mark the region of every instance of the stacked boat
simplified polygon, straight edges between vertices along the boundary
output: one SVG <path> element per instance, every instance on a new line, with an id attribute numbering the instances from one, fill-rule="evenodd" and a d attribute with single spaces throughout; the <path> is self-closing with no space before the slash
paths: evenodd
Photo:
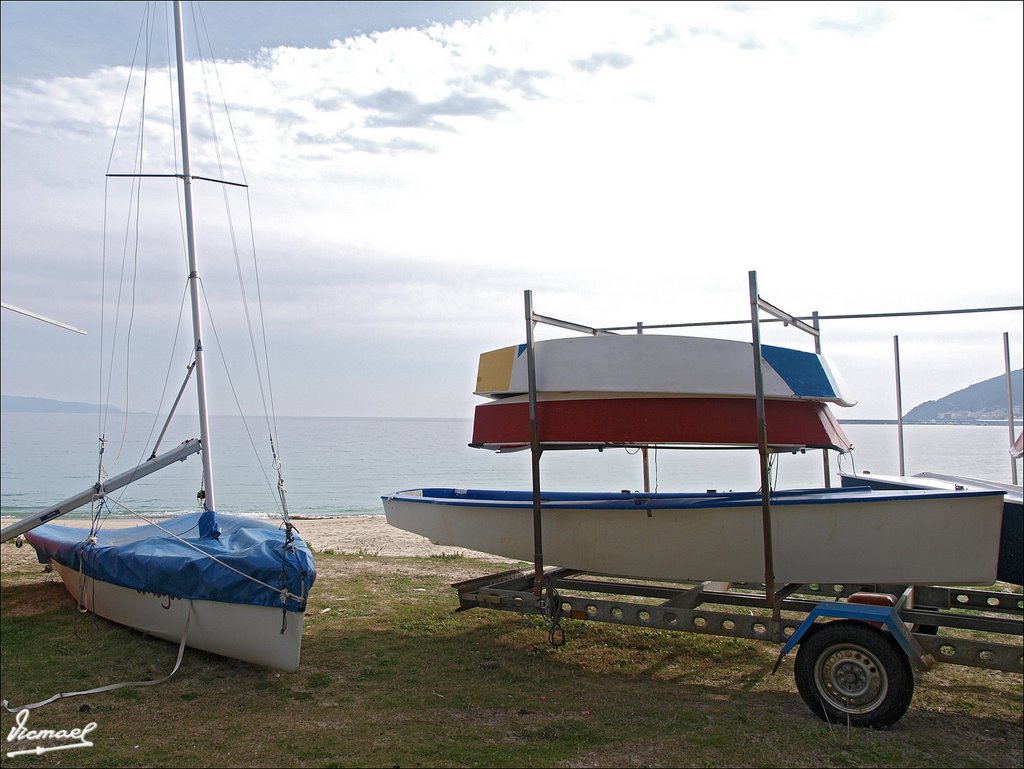
<path id="1" fill-rule="evenodd" d="M 535 342 L 539 439 L 545 445 L 644 445 L 667 444 L 757 446 L 752 344 L 730 340 L 664 335 L 597 335 Z M 769 441 L 774 448 L 829 448 L 847 452 L 851 446 L 826 404 L 853 405 L 843 393 L 840 379 L 824 356 L 781 347 L 761 346 Z M 475 394 L 491 399 L 476 407 L 472 445 L 503 451 L 530 446 L 529 385 L 526 344 L 485 352 L 480 357 Z"/>
<path id="2" fill-rule="evenodd" d="M 760 368 L 768 451 L 816 448 L 845 452 L 853 448 L 829 407 L 852 405 L 833 366 L 821 355 L 782 347 L 760 346 L 761 358 L 756 360 L 751 343 L 684 336 L 638 334 L 582 336 L 534 342 L 532 384 L 527 344 L 507 347 L 480 355 L 476 393 L 489 399 L 475 408 L 472 446 L 502 451 L 529 448 L 680 445 L 757 447 L 760 443 L 755 364 Z M 770 492 L 773 571 L 778 582 L 988 584 L 995 580 L 1002 505 L 1001 491 L 885 490 L 859 486 Z M 540 492 L 545 563 L 583 571 L 643 579 L 755 582 L 764 579 L 763 495 L 756 491 L 719 493 L 632 493 Z M 471 490 L 440 486 L 399 491 L 382 498 L 389 524 L 427 537 L 437 544 L 467 548 L 525 561 L 535 560 L 535 491 Z"/>

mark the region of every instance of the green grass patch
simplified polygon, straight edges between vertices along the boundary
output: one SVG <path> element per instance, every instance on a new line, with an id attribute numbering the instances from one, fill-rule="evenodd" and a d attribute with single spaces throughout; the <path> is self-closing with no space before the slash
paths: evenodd
<path id="1" fill-rule="evenodd" d="M 771 676 L 777 646 L 766 643 L 582 621 L 564 621 L 568 642 L 557 649 L 547 644 L 547 625 L 541 618 L 481 609 L 459 613 L 451 582 L 492 571 L 494 566 L 460 557 L 415 559 L 318 553 L 319 578 L 310 600 L 300 671 L 285 674 L 187 649 L 180 672 L 162 685 L 61 700 L 31 714 L 33 729 L 69 729 L 96 722 L 91 748 L 12 758 L 3 756 L 3 767 L 96 766 L 411 767 L 838 766 L 1019 766 L 1022 746 L 1021 676 L 945 665 L 922 677 L 910 712 L 890 731 L 851 730 L 816 720 L 796 693 L 790 660 Z M 88 616 L 75 618 L 74 603 L 60 584 L 36 571 L 3 574 L 0 584 L 2 695 L 14 705 L 40 700 L 55 693 L 166 675 L 174 665 L 176 646 Z M 0 730 L 6 736 L 15 724 L 13 714 L 1 714 Z"/>

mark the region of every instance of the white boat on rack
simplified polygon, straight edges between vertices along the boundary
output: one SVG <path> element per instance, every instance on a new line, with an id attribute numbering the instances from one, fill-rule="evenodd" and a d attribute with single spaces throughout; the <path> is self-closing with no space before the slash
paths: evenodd
<path id="1" fill-rule="evenodd" d="M 203 321 L 193 219 L 192 176 L 189 153 L 183 29 L 180 1 L 173 3 L 178 87 L 177 113 L 182 153 L 181 169 L 168 174 L 131 173 L 133 186 L 145 176 L 163 176 L 181 181 L 185 216 L 184 229 L 192 314 L 193 343 L 182 393 L 194 369 L 196 376 L 200 438 L 183 442 L 178 448 L 150 459 L 132 470 L 101 480 L 92 488 L 3 529 L 2 541 L 24 535 L 43 563 L 52 563 L 80 608 L 151 635 L 232 658 L 289 671 L 299 666 L 304 612 L 316 569 L 310 550 L 288 521 L 282 478 L 278 472 L 279 511 L 283 524 L 250 516 L 217 514 L 207 400 L 202 327 Z M 203 463 L 199 497 L 203 510 L 130 528 L 104 528 L 101 514 L 112 491 L 200 451 Z M 71 528 L 51 521 L 86 504 L 94 505 L 91 528 Z M 141 167 L 143 152 L 139 145 L 135 158 Z M 274 465 L 280 469 L 275 450 Z"/>
<path id="2" fill-rule="evenodd" d="M 571 393 L 636 394 L 723 398 L 754 398 L 755 392 L 752 343 L 731 340 L 677 335 L 641 334 L 603 334 L 536 341 L 537 393 Z M 846 395 L 842 380 L 825 356 L 786 347 L 761 345 L 764 394 L 767 399 L 808 400 L 851 407 L 855 403 Z M 480 354 L 475 394 L 491 398 L 503 398 L 529 393 L 526 346 L 521 344 Z"/>
<path id="3" fill-rule="evenodd" d="M 777 581 L 799 583 L 991 584 L 995 579 L 1002 501 L 1001 492 L 881 491 L 862 487 L 776 491 L 771 495 L 774 569 Z M 759 582 L 764 579 L 761 493 L 601 493 L 543 492 L 542 509 L 545 563 L 583 571 L 643 579 Z M 388 524 L 423 536 L 438 544 L 466 548 L 528 562 L 534 559 L 533 497 L 531 492 L 423 488 L 401 491 L 382 498 Z"/>
<path id="4" fill-rule="evenodd" d="M 840 472 L 841 484 L 846 487 L 865 486 L 878 490 L 915 489 L 939 490 L 954 494 L 984 491 L 1001 492 L 1004 496 L 996 579 L 1013 584 L 1024 585 L 1024 490 L 1020 485 L 977 479 L 963 476 L 925 472 L 907 476 L 878 474 L 864 471 L 859 473 Z"/>

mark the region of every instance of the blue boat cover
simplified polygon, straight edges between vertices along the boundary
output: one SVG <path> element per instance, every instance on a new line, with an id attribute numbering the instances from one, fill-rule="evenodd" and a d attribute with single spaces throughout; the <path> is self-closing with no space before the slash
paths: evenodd
<path id="1" fill-rule="evenodd" d="M 307 545 L 296 533 L 287 545 L 283 528 L 269 521 L 234 515 L 217 515 L 212 526 L 209 513 L 193 513 L 159 522 L 160 526 L 185 540 L 181 542 L 154 525 L 99 530 L 94 542 L 88 541 L 89 529 L 46 524 L 26 533 L 26 540 L 35 548 L 40 564 L 52 560 L 95 579 L 139 591 L 182 598 L 259 605 L 304 612 L 307 597 L 316 575 L 315 562 Z M 291 595 L 286 599 L 281 592 L 283 588 Z"/>

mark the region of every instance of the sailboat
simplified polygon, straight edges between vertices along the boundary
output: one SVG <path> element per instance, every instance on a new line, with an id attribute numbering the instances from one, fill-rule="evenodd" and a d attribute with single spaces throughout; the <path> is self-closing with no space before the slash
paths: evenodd
<path id="1" fill-rule="evenodd" d="M 81 609 L 160 638 L 224 656 L 291 672 L 299 667 L 304 611 L 317 568 L 309 548 L 289 521 L 280 472 L 277 480 L 283 524 L 247 515 L 218 515 L 204 356 L 200 273 L 197 261 L 186 99 L 183 21 L 180 1 L 174 3 L 179 137 L 182 152 L 180 173 L 168 174 L 181 180 L 184 203 L 184 223 L 193 341 L 189 374 L 194 371 L 198 398 L 199 439 L 191 438 L 165 454 L 154 455 L 140 466 L 101 481 L 85 491 L 3 529 L 2 542 L 23 535 L 43 563 L 52 564 Z M 201 510 L 126 528 L 103 528 L 96 513 L 89 529 L 52 524 L 54 519 L 91 502 L 101 508 L 111 492 L 195 453 L 202 455 Z"/>

